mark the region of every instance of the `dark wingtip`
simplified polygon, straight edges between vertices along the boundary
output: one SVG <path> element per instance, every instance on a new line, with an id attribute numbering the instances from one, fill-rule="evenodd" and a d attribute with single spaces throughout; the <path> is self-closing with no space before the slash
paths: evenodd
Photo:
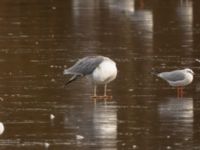
<path id="1" fill-rule="evenodd" d="M 63 85 L 66 86 L 75 80 L 70 80 L 68 81 Z"/>
<path id="2" fill-rule="evenodd" d="M 65 84 L 66 87 L 67 85 L 81 77 L 80 75 L 75 75 L 71 77 Z"/>

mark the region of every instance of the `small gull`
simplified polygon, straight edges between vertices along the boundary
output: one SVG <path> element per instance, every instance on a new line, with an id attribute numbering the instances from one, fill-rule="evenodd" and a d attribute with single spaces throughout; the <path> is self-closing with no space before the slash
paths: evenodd
<path id="1" fill-rule="evenodd" d="M 4 125 L 1 121 L 0 124 L 0 135 L 2 135 L 4 131 L 5 130 Z"/>
<path id="2" fill-rule="evenodd" d="M 178 98 L 180 95 L 182 98 L 183 94 L 183 88 L 181 87 L 189 85 L 193 80 L 193 77 L 194 73 L 191 69 L 187 68 L 186 69 L 170 71 L 171 72 L 164 72 L 156 74 L 159 77 L 163 79 L 169 83 L 169 85 L 176 87 L 177 87 L 177 94 Z"/>
<path id="3" fill-rule="evenodd" d="M 101 56 L 88 56 L 81 59 L 72 66 L 69 68 L 64 70 L 64 75 L 69 75 L 67 74 L 73 75 L 66 84 L 66 85 L 77 79 L 81 77 L 87 76 L 93 82 L 94 86 L 94 96 L 93 94 L 92 98 L 112 98 L 112 96 L 107 96 L 107 84 L 114 80 L 116 78 L 117 74 L 117 69 L 116 64 L 114 61 L 107 57 Z M 97 90 L 97 85 L 100 85 L 98 84 L 103 84 L 104 86 L 104 95 L 102 96 L 97 96 L 96 92 Z"/>

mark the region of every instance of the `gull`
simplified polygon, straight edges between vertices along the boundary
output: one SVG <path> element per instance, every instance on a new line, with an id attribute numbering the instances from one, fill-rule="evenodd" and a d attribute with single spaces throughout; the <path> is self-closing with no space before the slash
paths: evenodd
<path id="1" fill-rule="evenodd" d="M 0 135 L 2 135 L 5 129 L 4 125 L 1 121 L 0 123 Z"/>
<path id="2" fill-rule="evenodd" d="M 112 96 L 107 96 L 107 84 L 114 80 L 116 78 L 117 74 L 117 69 L 116 64 L 114 61 L 107 57 L 103 56 L 89 56 L 85 57 L 76 62 L 74 65 L 69 68 L 64 70 L 64 75 L 73 75 L 66 84 L 67 85 L 72 82 L 79 78 L 87 76 L 92 82 L 94 85 L 94 93 L 92 97 L 93 98 L 112 98 Z M 104 85 L 104 95 L 102 96 L 97 96 L 97 85 L 102 85 L 100 84 Z"/>
<path id="3" fill-rule="evenodd" d="M 188 85 L 193 81 L 193 77 L 194 73 L 193 70 L 192 70 L 188 68 L 180 70 L 175 70 L 168 72 L 162 72 L 157 74 L 155 74 L 159 77 L 163 79 L 168 82 L 168 84 L 174 87 L 177 87 L 177 95 L 178 97 L 182 97 L 183 95 L 183 87 Z"/>

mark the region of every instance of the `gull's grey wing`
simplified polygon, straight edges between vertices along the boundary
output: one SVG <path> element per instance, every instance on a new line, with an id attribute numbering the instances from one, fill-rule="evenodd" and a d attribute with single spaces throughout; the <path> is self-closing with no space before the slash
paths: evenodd
<path id="1" fill-rule="evenodd" d="M 71 67 L 67 69 L 64 70 L 64 74 L 71 74 L 84 75 L 82 76 L 86 75 L 91 74 L 98 66 L 104 59 L 104 57 L 102 56 L 87 56 L 89 57 L 85 57 L 81 59 L 77 62 Z"/>
<path id="2" fill-rule="evenodd" d="M 183 80 L 185 79 L 185 75 L 182 71 L 176 70 L 178 71 L 166 72 L 165 72 L 158 74 L 158 76 L 166 80 L 174 82 L 178 81 Z"/>

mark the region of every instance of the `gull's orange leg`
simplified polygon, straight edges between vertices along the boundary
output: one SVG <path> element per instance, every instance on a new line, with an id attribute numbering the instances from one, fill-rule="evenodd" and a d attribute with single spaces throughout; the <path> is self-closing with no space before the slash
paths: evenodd
<path id="1" fill-rule="evenodd" d="M 94 97 L 97 96 L 97 87 L 98 86 L 94 85 Z"/>
<path id="2" fill-rule="evenodd" d="M 107 96 L 107 84 L 105 84 L 104 87 L 104 97 L 103 95 L 104 99 L 112 99 L 112 96 Z"/>
<path id="3" fill-rule="evenodd" d="M 177 87 L 177 98 L 181 97 L 180 96 L 180 87 Z"/>
<path id="4" fill-rule="evenodd" d="M 107 96 L 107 84 L 105 84 L 104 89 L 104 95 L 102 96 L 97 96 L 96 91 L 96 90 L 97 89 L 95 84 L 94 88 L 94 95 L 90 98 L 95 99 L 112 99 L 112 96 Z"/>
<path id="5" fill-rule="evenodd" d="M 180 90 L 181 96 L 182 98 L 184 94 L 183 87 L 181 87 L 181 92 Z"/>
<path id="6" fill-rule="evenodd" d="M 104 95 L 106 98 L 107 94 L 107 84 L 105 84 L 104 87 Z"/>
<path id="7" fill-rule="evenodd" d="M 97 88 L 96 84 L 94 85 L 93 96 L 90 97 L 94 99 L 97 98 Z"/>
<path id="8" fill-rule="evenodd" d="M 177 97 L 179 98 L 183 97 L 184 93 L 183 91 L 183 87 L 177 87 Z"/>

